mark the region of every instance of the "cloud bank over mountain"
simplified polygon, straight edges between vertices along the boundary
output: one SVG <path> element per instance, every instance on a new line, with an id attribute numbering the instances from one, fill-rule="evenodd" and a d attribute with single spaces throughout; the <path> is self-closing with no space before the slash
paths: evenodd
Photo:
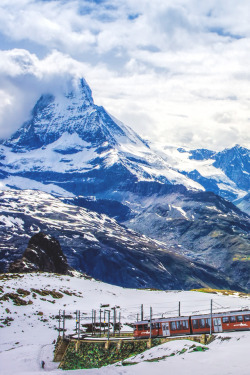
<path id="1" fill-rule="evenodd" d="M 238 143 L 249 147 L 249 104 L 248 87 L 250 74 L 248 61 L 250 57 L 249 45 L 250 31 L 248 17 L 250 4 L 245 0 L 236 3 L 232 1 L 222 2 L 208 1 L 204 4 L 196 0 L 169 2 L 142 0 L 135 2 L 127 0 L 118 5 L 115 0 L 79 1 L 3 0 L 0 5 L 0 76 L 1 80 L 0 95 L 0 137 L 8 137 L 29 115 L 29 110 L 34 104 L 38 94 L 64 89 L 75 77 L 84 76 L 93 89 L 97 104 L 102 105 L 117 117 L 130 125 L 145 137 L 186 146 L 219 149 Z"/>

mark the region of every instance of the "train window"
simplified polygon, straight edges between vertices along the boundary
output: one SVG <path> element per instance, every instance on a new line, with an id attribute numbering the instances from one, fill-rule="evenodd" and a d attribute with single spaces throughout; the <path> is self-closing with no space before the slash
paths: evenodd
<path id="1" fill-rule="evenodd" d="M 242 322 L 243 321 L 243 317 L 244 316 L 240 315 L 236 317 L 237 321 L 238 322 Z"/>
<path id="2" fill-rule="evenodd" d="M 142 325 L 138 325 L 138 329 L 139 331 L 143 330 L 143 326 Z"/>
<path id="3" fill-rule="evenodd" d="M 149 324 L 144 324 L 143 327 L 144 330 L 147 330 L 149 328 L 148 325 Z"/>
<path id="4" fill-rule="evenodd" d="M 206 328 L 210 328 L 210 323 L 211 319 L 205 319 L 206 321 Z"/>
<path id="5" fill-rule="evenodd" d="M 159 323 L 153 323 L 152 325 L 152 329 L 159 329 Z"/>
<path id="6" fill-rule="evenodd" d="M 234 316 L 230 316 L 230 321 L 231 323 L 235 323 L 236 321 L 236 317 Z"/>
<path id="7" fill-rule="evenodd" d="M 244 321 L 250 321 L 250 315 L 244 315 Z"/>
<path id="8" fill-rule="evenodd" d="M 181 330 L 181 326 L 180 321 L 177 321 L 176 324 L 176 328 L 177 330 Z"/>
<path id="9" fill-rule="evenodd" d="M 181 321 L 182 326 L 182 330 L 183 328 L 184 330 L 189 328 L 188 322 L 186 319 L 185 321 Z"/>
<path id="10" fill-rule="evenodd" d="M 169 323 L 171 324 L 171 330 L 176 330 L 176 323 L 174 322 Z"/>
<path id="11" fill-rule="evenodd" d="M 198 321 L 197 319 L 193 319 L 192 322 L 193 327 L 194 329 L 198 329 L 199 328 Z"/>
<path id="12" fill-rule="evenodd" d="M 229 318 L 227 317 L 222 317 L 222 322 L 225 323 L 229 323 Z"/>
<path id="13" fill-rule="evenodd" d="M 200 319 L 199 322 L 200 328 L 205 328 L 205 319 Z"/>

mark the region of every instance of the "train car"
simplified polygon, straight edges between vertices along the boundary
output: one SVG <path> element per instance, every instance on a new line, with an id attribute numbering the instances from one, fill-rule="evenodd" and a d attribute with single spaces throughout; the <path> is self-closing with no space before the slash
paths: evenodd
<path id="1" fill-rule="evenodd" d="M 212 332 L 215 333 L 227 331 L 250 330 L 250 311 L 231 311 L 233 312 L 217 313 L 212 314 Z M 211 316 L 208 314 L 205 315 L 199 315 L 190 317 L 191 323 L 191 330 L 193 334 L 206 333 L 210 333 Z"/>
<path id="2" fill-rule="evenodd" d="M 209 314 L 200 315 L 185 317 L 177 317 L 169 318 L 153 319 L 151 323 L 151 337 L 180 336 L 194 334 L 210 333 L 211 315 Z M 250 310 L 246 311 L 241 311 L 218 313 L 212 313 L 212 333 L 215 333 L 227 331 L 250 330 Z M 144 321 L 139 321 L 134 323 L 134 338 L 146 338 L 150 337 L 150 323 L 149 319 Z"/>
<path id="3" fill-rule="evenodd" d="M 139 321 L 135 323 L 134 324 L 134 337 L 137 338 L 146 338 L 150 336 L 150 321 L 146 320 L 144 321 Z M 151 333 L 152 337 L 162 336 L 162 332 L 160 322 L 159 320 L 152 320 L 151 327 Z"/>
<path id="4" fill-rule="evenodd" d="M 183 335 L 190 334 L 190 326 L 189 317 L 176 317 L 174 318 L 167 318 L 155 320 L 152 320 L 151 327 L 151 337 L 164 336 L 170 336 Z M 142 321 L 134 323 L 134 337 L 138 338 L 149 337 L 150 335 L 150 321 Z"/>

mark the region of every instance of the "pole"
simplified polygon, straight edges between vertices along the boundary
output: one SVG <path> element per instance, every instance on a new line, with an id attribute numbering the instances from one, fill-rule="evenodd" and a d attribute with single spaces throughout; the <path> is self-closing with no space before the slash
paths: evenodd
<path id="1" fill-rule="evenodd" d="M 78 312 L 78 341 L 80 337 L 80 309 Z"/>
<path id="2" fill-rule="evenodd" d="M 105 328 L 106 320 L 105 319 L 106 311 L 104 309 L 104 337 L 105 335 Z"/>
<path id="3" fill-rule="evenodd" d="M 92 310 L 91 322 L 92 330 L 92 337 L 93 335 L 93 308 Z"/>
<path id="4" fill-rule="evenodd" d="M 120 338 L 121 324 L 121 312 L 119 312 L 119 336 Z"/>
<path id="5" fill-rule="evenodd" d="M 59 336 L 61 336 L 61 310 L 59 310 Z"/>
<path id="6" fill-rule="evenodd" d="M 76 328 L 75 329 L 77 335 L 78 325 L 78 312 L 77 309 L 75 313 L 76 317 Z"/>
<path id="7" fill-rule="evenodd" d="M 108 310 L 108 340 L 109 342 L 110 334 L 110 310 Z"/>
<path id="8" fill-rule="evenodd" d="M 139 314 L 137 312 L 137 323 L 139 320 Z"/>
<path id="9" fill-rule="evenodd" d="M 96 310 L 94 310 L 94 334 L 96 334 Z"/>
<path id="10" fill-rule="evenodd" d="M 150 340 L 152 337 L 152 307 L 150 307 Z"/>
<path id="11" fill-rule="evenodd" d="M 210 335 L 212 335 L 212 304 L 213 300 L 211 298 L 211 304 L 210 319 Z"/>
<path id="12" fill-rule="evenodd" d="M 65 310 L 63 310 L 63 341 L 65 337 Z"/>
<path id="13" fill-rule="evenodd" d="M 181 304 L 179 300 L 179 310 L 178 308 L 179 312 L 179 318 L 181 315 Z"/>
<path id="14" fill-rule="evenodd" d="M 115 331 L 116 317 L 116 307 L 114 307 L 113 310 L 113 336 L 115 336 Z"/>
<path id="15" fill-rule="evenodd" d="M 100 309 L 99 313 L 100 311 L 100 338 L 101 336 L 101 318 L 102 310 Z"/>
<path id="16" fill-rule="evenodd" d="M 143 304 L 141 304 L 141 321 L 143 321 Z"/>

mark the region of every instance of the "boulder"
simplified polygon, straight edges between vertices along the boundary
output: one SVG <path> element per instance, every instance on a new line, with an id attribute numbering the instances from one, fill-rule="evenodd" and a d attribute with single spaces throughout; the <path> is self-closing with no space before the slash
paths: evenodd
<path id="1" fill-rule="evenodd" d="M 30 240 L 26 249 L 23 254 L 22 258 L 17 260 L 10 264 L 9 268 L 9 272 L 18 273 L 25 273 L 37 271 L 50 272 L 62 274 L 68 274 L 70 269 L 68 265 L 66 256 L 63 253 L 59 242 L 53 237 L 42 232 L 41 232 L 34 235 Z"/>

